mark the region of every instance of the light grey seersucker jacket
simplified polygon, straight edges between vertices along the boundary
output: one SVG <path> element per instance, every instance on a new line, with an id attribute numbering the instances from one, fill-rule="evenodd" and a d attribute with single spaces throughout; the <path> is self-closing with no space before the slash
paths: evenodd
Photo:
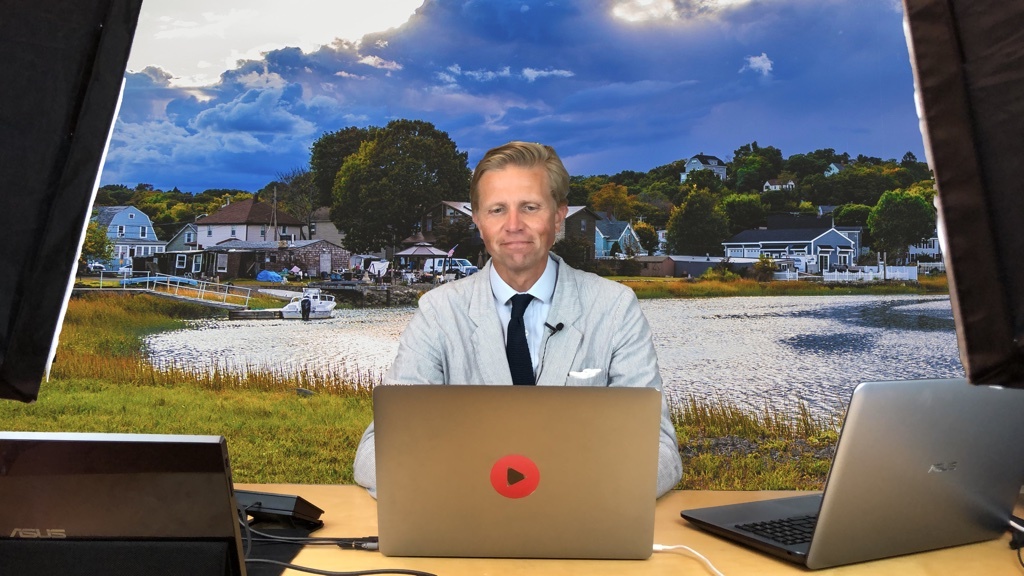
<path id="1" fill-rule="evenodd" d="M 547 324 L 565 326 L 549 343 L 550 332 L 545 330 L 536 385 L 563 386 L 644 386 L 661 389 L 662 381 L 649 325 L 631 289 L 593 274 L 573 269 L 557 256 L 551 254 L 558 264 L 557 281 Z M 504 333 L 496 310 L 490 285 L 489 262 L 480 272 L 461 280 L 431 290 L 420 299 L 418 310 L 401 336 L 397 356 L 383 381 L 389 384 L 513 384 L 505 356 Z M 659 450 L 658 496 L 668 492 L 680 481 L 682 468 L 675 431 L 670 419 L 667 403 L 663 395 Z M 375 495 L 376 484 L 373 423 L 362 436 L 354 461 L 354 480 Z M 588 368 L 601 368 L 597 376 L 582 380 L 568 374 Z"/>

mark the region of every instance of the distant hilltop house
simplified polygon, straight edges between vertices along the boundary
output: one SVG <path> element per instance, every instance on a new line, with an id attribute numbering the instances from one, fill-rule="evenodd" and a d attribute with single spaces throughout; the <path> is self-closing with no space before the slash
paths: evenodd
<path id="1" fill-rule="evenodd" d="M 826 170 L 823 172 L 824 176 L 829 177 L 839 173 L 846 168 L 846 164 L 836 163 L 830 163 Z"/>
<path id="2" fill-rule="evenodd" d="M 723 181 L 726 179 L 726 164 L 722 160 L 715 156 L 705 154 L 702 152 L 688 159 L 684 171 L 680 176 L 680 182 L 685 182 L 689 173 L 698 170 L 710 170 Z"/>
<path id="3" fill-rule="evenodd" d="M 106 206 L 96 208 L 92 220 L 106 230 L 107 236 L 113 246 L 113 256 L 111 260 L 103 263 L 109 270 L 132 264 L 132 259 L 137 256 L 148 256 L 163 252 L 166 244 L 158 239 L 150 217 L 137 208 L 130 206 Z"/>
<path id="4" fill-rule="evenodd" d="M 198 230 L 198 247 L 212 246 L 229 240 L 254 241 L 284 241 L 305 239 L 302 222 L 290 214 L 271 205 L 253 198 L 235 202 L 230 202 L 212 214 L 199 218 L 195 223 Z"/>
<path id="5" fill-rule="evenodd" d="M 770 179 L 764 183 L 763 192 L 785 190 L 793 190 L 797 187 L 793 180 L 774 179 Z"/>

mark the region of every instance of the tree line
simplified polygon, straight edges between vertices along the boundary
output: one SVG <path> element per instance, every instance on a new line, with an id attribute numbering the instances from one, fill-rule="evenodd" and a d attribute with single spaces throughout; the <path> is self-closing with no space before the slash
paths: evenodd
<path id="1" fill-rule="evenodd" d="M 833 216 L 837 226 L 864 226 L 870 245 L 897 255 L 908 246 L 930 236 L 935 226 L 931 172 L 908 151 L 900 161 L 822 149 L 785 157 L 780 149 L 752 142 L 736 148 L 728 162 L 725 181 L 709 171 L 692 172 L 681 182 L 689 156 L 646 171 L 571 177 L 569 202 L 619 220 L 632 221 L 644 248 L 652 252 L 658 244 L 657 230 L 667 229 L 669 254 L 721 254 L 721 242 L 741 231 L 764 226 L 769 213 L 815 213 L 820 205 L 836 206 Z M 400 119 L 381 127 L 347 127 L 324 133 L 311 145 L 308 165 L 287 170 L 255 193 L 263 202 L 275 197 L 280 207 L 308 224 L 316 208 L 329 207 L 331 219 L 346 235 L 346 248 L 354 252 L 369 252 L 396 245 L 416 232 L 421 214 L 443 200 L 468 201 L 470 173 L 467 152 L 460 152 L 451 137 L 427 121 Z M 151 217 L 160 237 L 166 239 L 202 214 L 210 214 L 229 200 L 236 201 L 255 195 L 243 190 L 211 189 L 195 194 L 178 190 L 160 191 L 145 183 L 132 188 L 120 184 L 101 187 L 96 205 L 134 205 Z M 437 232 L 453 245 L 471 231 L 467 227 Z M 793 189 L 762 190 L 767 180 L 793 181 Z M 835 175 L 824 176 L 831 164 L 844 168 Z M 469 245 L 460 243 L 459 256 L 468 256 Z"/>

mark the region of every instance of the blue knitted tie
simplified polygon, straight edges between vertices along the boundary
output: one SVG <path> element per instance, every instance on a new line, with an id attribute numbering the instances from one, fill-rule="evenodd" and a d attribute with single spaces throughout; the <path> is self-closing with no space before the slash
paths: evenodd
<path id="1" fill-rule="evenodd" d="M 507 336 L 506 353 L 512 377 L 513 384 L 520 385 L 535 385 L 532 361 L 526 337 L 525 325 L 523 319 L 524 312 L 534 297 L 529 294 L 517 294 L 511 298 L 512 308 L 512 314 L 508 327 Z"/>

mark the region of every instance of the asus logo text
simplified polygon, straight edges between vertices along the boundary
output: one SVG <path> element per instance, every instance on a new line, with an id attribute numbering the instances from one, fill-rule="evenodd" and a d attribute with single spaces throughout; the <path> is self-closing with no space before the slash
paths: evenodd
<path id="1" fill-rule="evenodd" d="M 946 463 L 940 463 L 932 464 L 929 469 L 927 473 L 938 473 L 954 471 L 957 469 L 957 462 L 953 461 Z"/>
<path id="2" fill-rule="evenodd" d="M 60 539 L 63 539 L 67 537 L 64 529 L 48 529 L 26 528 L 14 528 L 9 537 L 20 538 Z"/>

